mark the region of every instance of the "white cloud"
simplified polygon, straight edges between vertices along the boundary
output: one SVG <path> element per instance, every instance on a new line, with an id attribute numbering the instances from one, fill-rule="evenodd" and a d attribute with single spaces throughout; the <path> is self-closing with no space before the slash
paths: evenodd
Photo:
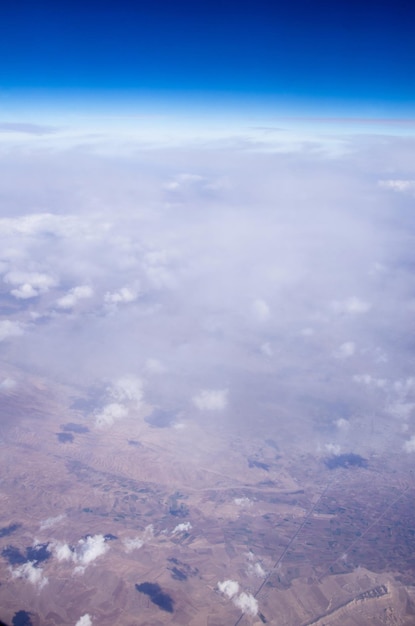
<path id="1" fill-rule="evenodd" d="M 154 358 L 150 358 L 146 360 L 145 367 L 146 372 L 150 374 L 162 374 L 166 372 L 166 368 L 160 360 Z"/>
<path id="2" fill-rule="evenodd" d="M 254 316 L 257 321 L 261 323 L 265 322 L 270 319 L 271 315 L 270 307 L 265 300 L 261 299 L 256 299 L 252 304 L 252 309 Z"/>
<path id="3" fill-rule="evenodd" d="M 12 295 L 19 299 L 28 299 L 39 296 L 41 294 L 46 293 L 49 289 L 57 284 L 57 281 L 51 276 L 43 273 L 33 272 L 29 272 L 11 271 L 4 276 L 4 281 L 9 284 L 16 286 L 11 292 Z"/>
<path id="4" fill-rule="evenodd" d="M 29 561 L 12 570 L 12 574 L 13 578 L 21 578 L 27 580 L 34 585 L 38 586 L 41 590 L 48 582 L 48 578 L 44 576 L 42 569 L 34 565 L 34 562 Z"/>
<path id="5" fill-rule="evenodd" d="M 230 599 L 234 597 L 239 591 L 239 583 L 236 581 L 229 579 L 226 580 L 221 582 L 218 582 L 218 587 L 219 591 L 225 595 L 226 597 Z"/>
<path id="6" fill-rule="evenodd" d="M 130 303 L 136 301 L 139 295 L 138 289 L 131 287 L 125 286 L 115 292 L 107 292 L 104 297 L 105 302 L 112 304 Z"/>
<path id="7" fill-rule="evenodd" d="M 202 410 L 215 411 L 222 410 L 226 408 L 228 403 L 228 390 L 226 389 L 218 390 L 210 389 L 206 389 L 200 391 L 197 395 L 193 397 L 193 402 L 198 409 Z"/>
<path id="8" fill-rule="evenodd" d="M 129 413 L 128 408 L 123 405 L 119 403 L 111 403 L 104 406 L 103 409 L 95 413 L 95 426 L 98 428 L 103 428 L 112 426 L 115 422 L 127 417 Z"/>
<path id="9" fill-rule="evenodd" d="M 103 555 L 108 551 L 109 547 L 103 535 L 97 534 L 79 540 L 77 544 L 72 549 L 67 543 L 56 542 L 52 547 L 54 554 L 59 561 L 66 560 L 71 561 L 77 565 L 75 572 L 78 573 L 83 573 L 86 567 L 98 558 Z"/>
<path id="10" fill-rule="evenodd" d="M 335 423 L 338 429 L 342 431 L 347 431 L 350 427 L 350 422 L 347 420 L 343 418 L 340 418 L 336 420 Z"/>
<path id="11" fill-rule="evenodd" d="M 332 443 L 326 443 L 324 447 L 327 452 L 334 455 L 339 455 L 341 450 L 341 449 L 340 445 Z"/>
<path id="12" fill-rule="evenodd" d="M 315 333 L 314 329 L 309 327 L 308 327 L 301 329 L 300 333 L 302 336 L 307 337 L 313 336 Z"/>
<path id="13" fill-rule="evenodd" d="M 260 349 L 261 353 L 266 356 L 270 358 L 272 357 L 274 353 L 272 347 L 270 343 L 266 342 L 262 344 L 261 343 Z"/>
<path id="14" fill-rule="evenodd" d="M 384 388 L 387 384 L 387 379 L 381 379 L 374 377 L 369 374 L 361 374 L 359 375 L 354 375 L 353 378 L 354 381 L 360 384 L 364 384 L 369 386 L 371 385 L 380 388 Z"/>
<path id="15" fill-rule="evenodd" d="M 65 295 L 58 299 L 56 304 L 59 308 L 66 309 L 70 309 L 74 307 L 80 300 L 92 298 L 93 296 L 93 290 L 90 286 L 86 285 L 81 285 L 71 289 L 68 294 Z"/>
<path id="16" fill-rule="evenodd" d="M 76 622 L 75 626 L 92 626 L 92 619 L 90 615 L 89 614 L 85 614 Z"/>
<path id="17" fill-rule="evenodd" d="M 139 549 L 144 545 L 144 540 L 141 538 L 137 537 L 135 538 L 127 538 L 123 540 L 123 543 L 127 552 L 131 552 L 131 551 Z"/>
<path id="18" fill-rule="evenodd" d="M 113 384 L 109 390 L 110 395 L 119 402 L 134 402 L 138 408 L 140 406 L 143 398 L 143 383 L 141 379 L 130 374 L 129 376 L 125 376 L 119 379 Z"/>
<path id="19" fill-rule="evenodd" d="M 41 522 L 40 527 L 40 531 L 53 527 L 66 518 L 66 514 L 61 514 L 59 515 L 54 517 L 50 517 Z"/>
<path id="20" fill-rule="evenodd" d="M 7 377 L 0 383 L 0 391 L 4 391 L 5 392 L 13 389 L 17 386 L 17 382 L 14 379 Z"/>
<path id="21" fill-rule="evenodd" d="M 392 191 L 401 192 L 415 191 L 415 180 L 401 179 L 389 179 L 387 180 L 380 180 L 379 183 L 380 186 L 387 189 L 391 189 Z"/>
<path id="22" fill-rule="evenodd" d="M 368 312 L 371 308 L 372 305 L 368 302 L 364 301 L 355 296 L 354 296 L 342 301 L 335 301 L 331 303 L 333 310 L 338 313 L 357 314 L 362 314 Z"/>
<path id="23" fill-rule="evenodd" d="M 131 552 L 131 551 L 139 549 L 146 543 L 150 541 L 154 536 L 154 528 L 152 524 L 149 524 L 144 530 L 142 534 L 136 537 L 132 538 L 127 538 L 123 539 L 123 543 L 127 552 Z"/>
<path id="24" fill-rule="evenodd" d="M 20 322 L 7 319 L 0 321 L 0 342 L 12 337 L 14 337 L 22 335 L 24 331 L 24 325 Z"/>
<path id="25" fill-rule="evenodd" d="M 340 359 L 345 359 L 350 357 L 354 355 L 356 351 L 356 347 L 354 342 L 344 342 L 344 343 L 340 345 L 338 349 L 335 353 L 335 356 Z"/>
<path id="26" fill-rule="evenodd" d="M 415 435 L 413 435 L 409 440 L 404 443 L 403 448 L 405 452 L 410 453 L 415 452 Z"/>
<path id="27" fill-rule="evenodd" d="M 131 375 L 118 378 L 107 390 L 108 396 L 116 402 L 109 402 L 100 409 L 95 411 L 95 426 L 98 428 L 110 427 L 116 422 L 129 416 L 131 405 L 137 409 L 142 405 L 143 395 L 143 384 L 142 380 L 134 376 Z"/>
<path id="28" fill-rule="evenodd" d="M 257 615 L 258 611 L 258 603 L 252 594 L 243 592 L 238 596 L 233 597 L 232 600 L 236 607 L 240 609 L 243 613 L 248 615 L 253 616 Z"/>
<path id="29" fill-rule="evenodd" d="M 254 563 L 249 563 L 248 566 L 248 573 L 259 578 L 264 578 L 267 574 L 262 565 L 258 562 Z"/>
<path id="30" fill-rule="evenodd" d="M 239 582 L 229 579 L 218 583 L 218 590 L 222 593 L 229 599 L 231 599 L 235 606 L 241 610 L 245 614 L 255 616 L 258 612 L 258 602 L 251 593 L 241 592 L 238 596 L 239 590 Z"/>
<path id="31" fill-rule="evenodd" d="M 191 530 L 192 528 L 192 526 L 190 522 L 185 522 L 177 525 L 176 526 L 172 531 L 172 535 L 173 534 L 184 532 L 187 532 Z"/>
<path id="32" fill-rule="evenodd" d="M 248 507 L 252 506 L 252 502 L 249 498 L 245 497 L 242 497 L 238 498 L 234 498 L 234 502 L 237 506 L 244 507 Z"/>

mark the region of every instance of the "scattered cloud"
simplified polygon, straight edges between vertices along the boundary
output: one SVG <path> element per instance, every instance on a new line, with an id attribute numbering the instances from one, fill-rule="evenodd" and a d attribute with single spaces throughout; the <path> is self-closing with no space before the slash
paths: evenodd
<path id="1" fill-rule="evenodd" d="M 34 272 L 28 272 L 12 271 L 5 274 L 3 278 L 4 282 L 15 287 L 11 290 L 11 294 L 16 298 L 24 300 L 36 297 L 49 291 L 53 287 L 57 285 L 56 279 L 49 275 L 44 273 Z"/>
<path id="2" fill-rule="evenodd" d="M 125 376 L 118 379 L 109 389 L 109 394 L 118 401 L 123 402 L 131 402 L 140 407 L 143 397 L 143 383 L 140 378 L 133 376 Z"/>
<path id="3" fill-rule="evenodd" d="M 335 353 L 335 356 L 340 359 L 345 359 L 350 357 L 354 355 L 356 351 L 356 346 L 354 342 L 344 342 L 344 343 L 340 345 L 338 349 Z"/>
<path id="4" fill-rule="evenodd" d="M 21 322 L 7 319 L 3 320 L 0 320 L 0 342 L 10 338 L 22 335 L 24 331 L 24 327 Z"/>
<path id="5" fill-rule="evenodd" d="M 72 288 L 68 293 L 57 300 L 57 307 L 64 309 L 70 309 L 74 307 L 80 300 L 88 299 L 93 297 L 93 290 L 90 286 L 86 285 L 83 285 Z"/>
<path id="6" fill-rule="evenodd" d="M 192 528 L 192 526 L 190 522 L 184 522 L 177 525 L 176 526 L 172 531 L 172 534 L 175 534 L 185 532 L 189 532 Z"/>
<path id="7" fill-rule="evenodd" d="M 113 304 L 124 304 L 128 303 L 135 302 L 139 296 L 139 292 L 138 288 L 125 286 L 115 292 L 106 292 L 104 299 L 106 303 Z"/>
<path id="8" fill-rule="evenodd" d="M 252 506 L 253 503 L 252 502 L 249 498 L 245 497 L 239 497 L 241 498 L 236 497 L 238 498 L 234 498 L 234 502 L 237 506 L 242 507 L 248 507 Z"/>
<path id="9" fill-rule="evenodd" d="M 124 376 L 113 383 L 107 390 L 108 397 L 116 401 L 111 401 L 106 404 L 100 409 L 96 410 L 94 414 L 95 418 L 95 426 L 98 428 L 106 428 L 111 426 L 116 422 L 130 416 L 131 408 L 137 409 L 142 405 L 143 395 L 143 383 L 140 378 L 133 376 Z"/>
<path id="10" fill-rule="evenodd" d="M 162 374 L 166 372 L 166 368 L 160 360 L 153 358 L 148 358 L 145 363 L 145 369 L 147 373 L 152 374 Z"/>
<path id="11" fill-rule="evenodd" d="M 7 377 L 1 381 L 0 386 L 0 391 L 5 392 L 9 391 L 17 387 L 17 383 L 13 378 Z"/>
<path id="12" fill-rule="evenodd" d="M 271 316 L 270 308 L 266 301 L 262 299 L 256 299 L 252 304 L 252 310 L 255 318 L 258 322 L 263 323 L 269 320 Z"/>
<path id="13" fill-rule="evenodd" d="M 95 412 L 95 426 L 98 428 L 103 428 L 112 426 L 115 422 L 127 417 L 129 413 L 128 408 L 119 403 L 113 402 L 112 403 L 105 405 L 102 410 Z"/>
<path id="14" fill-rule="evenodd" d="M 154 536 L 154 528 L 152 524 L 146 526 L 142 534 L 133 538 L 123 538 L 123 544 L 127 552 L 130 552 L 139 549 L 146 543 L 150 541 Z"/>
<path id="15" fill-rule="evenodd" d="M 257 615 L 258 611 L 258 603 L 254 596 L 250 593 L 242 592 L 241 594 L 232 598 L 232 600 L 236 607 L 240 609 L 242 613 L 248 615 L 253 616 Z"/>
<path id="16" fill-rule="evenodd" d="M 335 444 L 331 442 L 332 443 L 326 443 L 324 447 L 326 452 L 330 454 L 336 455 L 336 456 L 340 454 L 341 450 L 341 446 L 339 444 Z"/>
<path id="17" fill-rule="evenodd" d="M 415 435 L 413 435 L 409 440 L 404 443 L 403 448 L 405 452 L 410 453 L 415 452 Z"/>
<path id="18" fill-rule="evenodd" d="M 66 518 L 66 514 L 60 514 L 60 515 L 52 517 L 50 517 L 41 522 L 40 527 L 41 531 L 54 527 Z"/>
<path id="19" fill-rule="evenodd" d="M 90 615 L 89 614 L 85 614 L 76 622 L 75 626 L 92 626 L 92 619 Z"/>
<path id="20" fill-rule="evenodd" d="M 52 548 L 56 558 L 60 561 L 70 561 L 76 564 L 75 573 L 83 573 L 86 567 L 98 558 L 103 555 L 108 551 L 109 547 L 104 535 L 99 534 L 95 535 L 89 535 L 85 538 L 79 540 L 75 547 L 65 543 L 55 542 Z"/>
<path id="21" fill-rule="evenodd" d="M 226 408 L 228 403 L 228 390 L 226 389 L 217 390 L 211 389 L 206 389 L 201 391 L 193 397 L 193 402 L 196 407 L 200 410 L 211 411 L 218 411 L 222 410 Z"/>
<path id="22" fill-rule="evenodd" d="M 336 313 L 345 314 L 362 314 L 366 313 L 370 310 L 372 305 L 369 303 L 354 296 L 342 301 L 335 301 L 331 303 L 332 308 Z"/>
<path id="23" fill-rule="evenodd" d="M 415 401 L 411 389 L 393 385 L 411 378 L 413 368 L 407 342 L 414 314 L 414 250 L 409 234 L 414 230 L 414 216 L 408 205 L 414 192 L 415 171 L 409 157 L 415 146 L 412 138 L 351 136 L 334 152 L 325 139 L 316 139 L 312 147 L 299 141 L 283 143 L 272 134 L 251 139 L 231 138 L 219 143 L 204 141 L 171 145 L 117 142 L 104 133 L 96 144 L 91 136 L 69 149 L 61 133 L 34 136 L 48 128 L 0 125 L 6 140 L 0 158 L 8 173 L 0 182 L 0 261 L 2 312 L 0 331 L 5 363 L 80 388 L 84 397 L 89 389 L 101 389 L 93 397 L 90 420 L 102 429 L 136 415 L 145 403 L 180 416 L 190 431 L 193 422 L 207 423 L 215 414 L 231 432 L 248 430 L 266 438 L 279 422 L 283 449 L 292 444 L 314 452 L 321 440 L 321 402 L 330 407 L 331 436 L 355 446 L 402 450 L 402 422 L 413 432 L 415 414 L 407 407 Z M 353 425 L 352 415 L 359 415 L 364 434 L 342 428 L 340 420 L 345 418 Z M 369 415 L 377 414 L 377 437 L 370 437 Z M 118 383 L 126 371 L 141 382 Z M 5 371 L 0 380 L 15 376 Z M 148 164 L 137 170 L 137 161 Z"/>
<path id="24" fill-rule="evenodd" d="M 221 582 L 218 582 L 218 587 L 219 591 L 225 595 L 226 597 L 230 599 L 234 597 L 239 591 L 239 583 L 236 581 L 229 579 L 228 579 Z"/>
<path id="25" fill-rule="evenodd" d="M 415 191 L 415 180 L 399 179 L 390 179 L 386 180 L 380 180 L 379 185 L 384 188 L 389 189 L 396 192 L 402 192 Z"/>
<path id="26" fill-rule="evenodd" d="M 258 603 L 252 594 L 244 592 L 239 593 L 239 582 L 229 579 L 222 582 L 218 582 L 218 590 L 222 593 L 229 599 L 231 599 L 235 606 L 240 609 L 242 613 L 253 616 L 257 615 L 258 611 Z"/>
<path id="27" fill-rule="evenodd" d="M 48 578 L 44 576 L 43 570 L 35 564 L 35 562 L 29 561 L 25 563 L 12 570 L 12 574 L 13 578 L 20 578 L 28 581 L 34 585 L 41 589 L 48 583 Z"/>

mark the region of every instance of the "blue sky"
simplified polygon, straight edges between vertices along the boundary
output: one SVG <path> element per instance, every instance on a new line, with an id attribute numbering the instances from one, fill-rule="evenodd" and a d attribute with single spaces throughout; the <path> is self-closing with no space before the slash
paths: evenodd
<path id="1" fill-rule="evenodd" d="M 194 98 L 225 99 L 242 102 L 246 98 L 275 102 L 309 104 L 313 102 L 332 110 L 364 108 L 375 115 L 397 111 L 408 117 L 415 100 L 413 23 L 415 19 L 415 5 L 411 2 L 396 1 L 332 2 L 298 0 L 290 3 L 274 2 L 226 2 L 111 2 L 61 3 L 16 1 L 3 8 L 0 44 L 0 93 L 3 100 L 19 94 L 39 94 L 51 98 L 59 93 L 77 93 L 86 99 L 101 93 L 108 99 L 133 93 L 142 99 L 187 100 Z"/>

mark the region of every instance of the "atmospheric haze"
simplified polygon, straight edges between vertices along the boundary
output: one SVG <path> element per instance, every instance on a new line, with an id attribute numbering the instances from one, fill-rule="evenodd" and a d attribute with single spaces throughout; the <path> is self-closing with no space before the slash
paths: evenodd
<path id="1" fill-rule="evenodd" d="M 282 119 L 272 127 L 246 125 L 210 138 L 203 130 L 182 140 L 177 129 L 152 141 L 133 135 L 142 122 L 127 120 L 132 137 L 111 132 L 22 123 L 2 123 L 0 249 L 0 323 L 3 478 L 0 491 L 4 504 L 0 534 L 2 557 L 0 605 L 8 622 L 37 625 L 166 624 L 178 619 L 183 626 L 215 626 L 226 623 L 319 624 L 339 625 L 362 608 L 364 619 L 381 620 L 392 609 L 409 626 L 413 600 L 410 549 L 411 465 L 415 447 L 415 385 L 412 326 L 415 309 L 415 186 L 415 139 L 401 136 L 392 123 L 376 133 L 363 120 L 364 132 L 328 120 L 296 130 Z"/>

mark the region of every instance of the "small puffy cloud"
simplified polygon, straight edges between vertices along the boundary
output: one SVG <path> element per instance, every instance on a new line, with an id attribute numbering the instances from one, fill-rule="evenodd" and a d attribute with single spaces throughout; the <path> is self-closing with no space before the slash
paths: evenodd
<path id="1" fill-rule="evenodd" d="M 190 522 L 185 522 L 177 525 L 176 526 L 172 531 L 172 535 L 173 534 L 184 532 L 187 532 L 191 530 L 192 528 L 192 526 Z"/>
<path id="2" fill-rule="evenodd" d="M 44 576 L 43 571 L 41 568 L 35 566 L 34 562 L 30 561 L 21 565 L 13 570 L 12 573 L 13 578 L 19 578 L 27 580 L 34 585 L 38 586 L 41 590 L 48 582 L 48 578 Z"/>
<path id="3" fill-rule="evenodd" d="M 53 527 L 61 521 L 65 519 L 67 515 L 63 514 L 54 517 L 50 517 L 41 522 L 40 527 L 40 531 Z"/>
<path id="4" fill-rule="evenodd" d="M 141 535 L 134 538 L 127 538 L 123 539 L 123 543 L 127 552 L 131 552 L 131 551 L 139 549 L 146 543 L 151 540 L 154 536 L 154 528 L 152 524 L 146 526 L 146 527 Z"/>
<path id="5" fill-rule="evenodd" d="M 268 574 L 267 573 L 259 562 L 255 562 L 257 563 L 249 563 L 248 568 L 248 573 L 259 578 L 264 578 Z"/>
<path id="6" fill-rule="evenodd" d="M 76 622 L 75 626 L 92 626 L 92 620 L 90 615 L 89 614 L 85 614 Z"/>
<path id="7" fill-rule="evenodd" d="M 266 356 L 270 358 L 272 357 L 274 353 L 270 343 L 266 342 L 262 344 L 261 343 L 260 349 L 261 353 L 265 356 Z"/>
<path id="8" fill-rule="evenodd" d="M 119 402 L 135 402 L 138 407 L 141 403 L 143 396 L 143 383 L 140 378 L 133 376 L 124 376 L 116 381 L 109 390 L 110 395 Z"/>
<path id="9" fill-rule="evenodd" d="M 0 321 L 0 341 L 3 341 L 9 338 L 22 335 L 24 331 L 23 328 L 25 327 L 18 321 L 14 321 L 8 319 Z"/>
<path id="10" fill-rule="evenodd" d="M 415 435 L 413 435 L 409 440 L 404 443 L 403 448 L 405 452 L 410 453 L 415 452 Z"/>
<path id="11" fill-rule="evenodd" d="M 374 377 L 369 374 L 361 374 L 359 375 L 355 375 L 353 376 L 353 380 L 358 383 L 370 386 L 374 386 L 380 388 L 382 388 L 386 386 L 387 382 L 385 379 L 379 379 Z"/>
<path id="12" fill-rule="evenodd" d="M 415 408 L 415 403 L 411 402 L 395 402 L 387 406 L 387 412 L 395 417 L 399 419 L 405 420 L 409 419 Z"/>
<path id="13" fill-rule="evenodd" d="M 236 607 L 240 609 L 243 613 L 248 615 L 253 616 L 257 615 L 258 611 L 258 602 L 251 593 L 242 592 L 241 594 L 232 598 L 232 600 Z"/>
<path id="14" fill-rule="evenodd" d="M 147 373 L 152 374 L 161 374 L 165 372 L 166 370 L 165 366 L 158 359 L 154 358 L 150 358 L 146 360 L 145 365 L 145 369 Z"/>
<path id="15" fill-rule="evenodd" d="M 344 342 L 344 343 L 340 345 L 338 349 L 335 353 L 335 356 L 340 359 L 345 359 L 350 357 L 354 355 L 356 350 L 356 347 L 354 342 Z"/>
<path id="16" fill-rule="evenodd" d="M 300 332 L 301 335 L 305 337 L 309 337 L 315 334 L 315 330 L 309 327 L 305 327 L 307 328 L 303 328 Z"/>
<path id="17" fill-rule="evenodd" d="M 336 420 L 335 423 L 338 429 L 342 431 L 346 431 L 349 429 L 350 425 L 349 421 L 343 418 L 340 418 Z"/>
<path id="18" fill-rule="evenodd" d="M 335 455 L 339 455 L 341 450 L 341 449 L 340 445 L 332 443 L 325 444 L 325 450 L 329 453 Z"/>
<path id="19" fill-rule="evenodd" d="M 57 284 L 57 281 L 51 276 L 43 273 L 33 272 L 27 272 L 11 271 L 4 276 L 4 281 L 9 284 L 16 287 L 10 291 L 12 295 L 19 299 L 28 299 L 36 297 L 43 293 L 46 293 L 49 289 Z"/>
<path id="20" fill-rule="evenodd" d="M 111 304 L 117 304 L 128 303 L 136 301 L 139 295 L 138 289 L 132 287 L 124 286 L 119 290 L 115 292 L 107 292 L 104 297 L 105 302 Z"/>
<path id="21" fill-rule="evenodd" d="M 218 583 L 218 590 L 222 593 L 229 599 L 231 599 L 235 606 L 241 610 L 245 614 L 253 616 L 257 615 L 258 611 L 258 602 L 251 593 L 241 592 L 238 596 L 239 590 L 239 582 L 229 579 Z"/>
<path id="22" fill-rule="evenodd" d="M 142 380 L 132 375 L 126 376 L 120 378 L 108 388 L 108 395 L 115 401 L 107 403 L 102 409 L 95 411 L 95 426 L 99 428 L 103 428 L 112 426 L 116 422 L 129 416 L 130 412 L 128 405 L 132 404 L 137 408 L 141 407 L 143 396 L 143 385 Z"/>
<path id="23" fill-rule="evenodd" d="M 70 547 L 68 544 L 62 543 L 58 543 L 53 546 L 53 550 L 56 557 L 59 561 L 66 560 L 72 560 L 74 557 L 74 552 Z"/>
<path id="24" fill-rule="evenodd" d="M 239 583 L 236 581 L 229 579 L 226 580 L 221 582 L 218 582 L 218 587 L 219 591 L 225 595 L 226 597 L 230 599 L 234 597 L 239 591 Z"/>
<path id="25" fill-rule="evenodd" d="M 198 187 L 207 180 L 202 176 L 194 174 L 186 173 L 182 174 L 178 175 L 172 180 L 164 184 L 163 186 L 166 191 L 177 191 L 194 187 Z"/>
<path id="26" fill-rule="evenodd" d="M 58 560 L 70 560 L 78 565 L 76 571 L 82 573 L 89 564 L 107 552 L 109 548 L 104 536 L 100 534 L 87 537 L 86 538 L 79 540 L 76 546 L 72 548 L 68 544 L 62 543 L 56 543 L 53 547 L 54 554 Z"/>
<path id="27" fill-rule="evenodd" d="M 197 395 L 193 397 L 193 402 L 196 407 L 201 410 L 216 411 L 225 409 L 228 403 L 228 389 L 216 390 L 211 389 L 209 390 L 201 390 Z"/>
<path id="28" fill-rule="evenodd" d="M 252 502 L 249 498 L 245 497 L 242 497 L 238 498 L 234 498 L 234 503 L 238 506 L 243 507 L 247 507 L 252 506 Z"/>
<path id="29" fill-rule="evenodd" d="M 103 428 L 112 426 L 115 422 L 124 418 L 127 417 L 129 412 L 127 407 L 122 404 L 114 402 L 106 405 L 99 412 L 95 413 L 95 426 L 98 428 Z"/>
<path id="30" fill-rule="evenodd" d="M 388 180 L 380 180 L 378 184 L 382 187 L 397 192 L 401 192 L 415 191 L 415 180 L 401 179 L 390 179 Z"/>
<path id="31" fill-rule="evenodd" d="M 371 308 L 371 304 L 354 296 L 342 301 L 335 301 L 331 303 L 332 308 L 336 313 L 357 314 L 362 314 L 368 312 Z"/>
<path id="32" fill-rule="evenodd" d="M 0 391 L 6 392 L 13 389 L 17 386 L 17 382 L 14 379 L 7 377 L 0 383 Z"/>
<path id="33" fill-rule="evenodd" d="M 123 540 L 123 543 L 127 552 L 130 552 L 134 550 L 140 549 L 144 544 L 144 540 L 138 537 L 137 537 L 135 538 L 127 538 Z"/>
<path id="34" fill-rule="evenodd" d="M 57 300 L 57 307 L 64 309 L 70 309 L 74 307 L 80 300 L 91 298 L 93 295 L 93 291 L 91 287 L 87 285 L 83 285 L 72 288 L 69 293 L 62 297 Z"/>
<path id="35" fill-rule="evenodd" d="M 252 304 L 252 310 L 255 318 L 258 322 L 262 323 L 267 321 L 271 316 L 271 312 L 269 306 L 265 300 L 261 299 L 256 299 Z"/>

